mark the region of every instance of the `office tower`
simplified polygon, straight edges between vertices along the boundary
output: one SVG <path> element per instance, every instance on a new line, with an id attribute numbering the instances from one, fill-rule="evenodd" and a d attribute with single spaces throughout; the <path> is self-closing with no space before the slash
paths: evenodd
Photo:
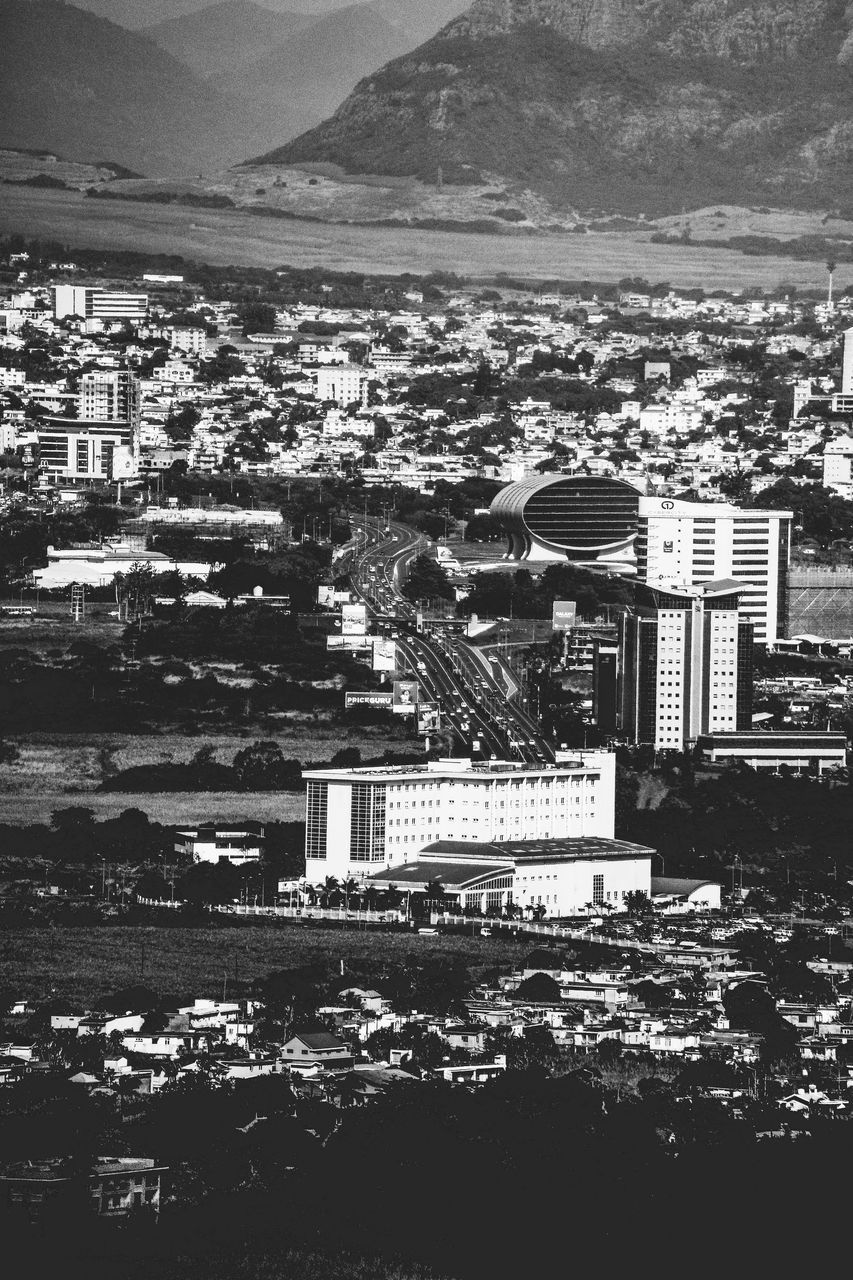
<path id="1" fill-rule="evenodd" d="M 604 751 L 578 751 L 575 759 L 555 765 L 534 766 L 511 762 L 473 763 L 469 760 L 446 760 L 419 765 L 377 768 L 307 770 L 303 775 L 307 782 L 306 815 L 306 873 L 308 880 L 322 880 L 327 876 L 365 876 L 413 861 L 425 846 L 440 839 L 463 842 L 502 842 L 588 836 L 612 838 L 614 829 L 615 757 Z"/>
<path id="2" fill-rule="evenodd" d="M 739 585 L 731 580 L 706 582 L 678 592 L 638 584 L 635 606 L 620 619 L 616 680 L 613 688 L 613 647 L 599 646 L 594 687 L 594 712 L 599 716 L 599 728 L 626 741 L 665 750 L 683 750 L 694 744 L 700 734 L 733 732 L 751 727 L 753 625 L 739 614 Z"/>
<path id="3" fill-rule="evenodd" d="M 113 292 L 90 286 L 60 285 L 53 287 L 54 305 L 54 318 L 61 319 L 72 316 L 87 320 L 127 320 L 137 322 L 144 320 L 148 309 L 148 295 Z"/>
<path id="4" fill-rule="evenodd" d="M 791 511 L 743 510 L 727 503 L 694 503 L 681 500 L 644 496 L 626 482 L 603 477 L 553 475 L 526 479 L 507 486 L 494 498 L 491 509 L 509 536 L 508 556 L 519 560 L 564 562 L 636 576 L 652 585 L 678 589 L 695 582 L 733 577 L 741 586 L 741 608 L 754 625 L 756 642 L 771 643 L 786 632 L 786 573 L 790 556 Z"/>

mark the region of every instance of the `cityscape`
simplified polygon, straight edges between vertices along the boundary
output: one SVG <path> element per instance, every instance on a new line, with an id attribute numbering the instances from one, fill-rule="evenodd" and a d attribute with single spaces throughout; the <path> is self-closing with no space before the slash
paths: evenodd
<path id="1" fill-rule="evenodd" d="M 0 1225 L 11 1264 L 38 1278 L 63 1269 L 91 1280 L 499 1280 L 544 1267 L 636 1267 L 649 1257 L 786 1271 L 844 1262 L 841 1205 L 853 1134 L 853 238 L 840 168 L 802 170 L 821 112 L 841 110 L 851 18 L 828 3 L 650 6 L 630 0 L 385 3 L 153 0 L 146 15 L 121 1 L 0 0 L 20 78 L 0 170 L 0 472 Z M 186 131 L 115 113 L 94 133 L 77 32 L 140 74 L 165 110 L 182 76 Z M 35 117 L 24 75 L 37 15 L 49 17 L 58 79 L 80 95 Z M 643 58 L 668 82 L 696 163 L 658 151 L 663 92 L 636 69 Z M 624 150 L 625 192 L 615 192 L 600 85 L 615 119 L 647 133 L 644 160 Z M 783 129 L 782 82 L 804 111 L 799 159 L 763 130 L 766 110 Z M 512 89 L 526 67 L 540 138 L 524 164 Z M 698 239 L 695 226 L 790 226 L 791 238 Z M 237 251 L 243 225 L 273 220 L 282 239 Z M 754 72 L 754 116 L 724 125 Z M 700 96 L 721 123 L 714 143 L 693 118 Z M 549 271 L 518 269 L 527 240 L 548 256 Z M 821 105 L 803 82 L 824 58 L 828 67 Z M 721 164 L 735 135 L 749 154 Z M 651 247 L 672 255 L 661 280 Z M 128 72 L 128 114 L 142 90 Z"/>

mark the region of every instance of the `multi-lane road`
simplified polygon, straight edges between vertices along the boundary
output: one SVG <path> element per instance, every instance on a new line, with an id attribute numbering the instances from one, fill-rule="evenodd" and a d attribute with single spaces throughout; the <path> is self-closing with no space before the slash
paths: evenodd
<path id="1" fill-rule="evenodd" d="M 555 758 L 551 744 L 543 737 L 536 722 L 508 697 L 502 671 L 459 635 L 446 630 L 418 630 L 416 609 L 401 593 L 409 563 L 429 547 L 426 537 L 400 524 L 361 520 L 353 522 L 357 529 L 357 544 L 354 550 L 350 578 L 353 590 L 376 622 L 394 633 L 399 657 L 420 684 L 422 699 L 439 704 L 442 721 L 475 758 L 514 758 L 521 761 L 546 763 Z"/>

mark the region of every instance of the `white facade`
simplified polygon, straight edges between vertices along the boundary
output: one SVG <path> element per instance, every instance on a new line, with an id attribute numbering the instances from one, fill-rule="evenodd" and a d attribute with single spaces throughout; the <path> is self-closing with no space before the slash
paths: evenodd
<path id="1" fill-rule="evenodd" d="M 513 900 L 523 908 L 545 906 L 545 916 L 558 917 L 577 915 L 592 907 L 608 911 L 626 910 L 626 898 L 629 893 L 641 892 L 650 897 L 651 853 L 632 857 L 614 856 L 610 858 L 545 859 L 541 862 L 519 861 L 516 865 L 513 884 Z"/>
<path id="2" fill-rule="evenodd" d="M 361 400 L 362 394 L 366 381 L 366 376 L 360 367 L 346 363 L 319 368 L 317 372 L 317 398 L 321 401 L 332 401 L 342 407 Z"/>
<path id="3" fill-rule="evenodd" d="M 155 573 L 164 573 L 176 570 L 185 575 L 206 579 L 211 570 L 211 564 L 204 562 L 179 562 L 159 553 L 140 551 L 125 547 L 107 546 L 99 548 L 79 548 L 57 549 L 49 545 L 47 551 L 48 565 L 33 572 L 36 583 L 41 589 L 61 588 L 76 583 L 91 586 L 108 586 L 112 584 L 117 573 L 126 573 L 140 564 L 150 566 Z"/>
<path id="4" fill-rule="evenodd" d="M 613 837 L 615 794 L 615 755 L 604 751 L 583 751 L 574 761 L 551 766 L 532 766 L 503 762 L 473 766 L 469 760 L 449 760 L 400 768 L 306 771 L 306 874 L 309 881 L 334 877 L 363 876 L 413 861 L 424 846 L 441 839 L 494 842 L 588 836 Z"/>
<path id="5" fill-rule="evenodd" d="M 113 319 L 142 321 L 146 317 L 148 308 L 148 295 L 110 292 L 92 286 L 60 285 L 53 287 L 54 305 L 54 317 L 58 319 L 75 316 L 85 319 L 109 320 Z"/>
<path id="6" fill-rule="evenodd" d="M 773 643 L 782 633 L 784 618 L 780 603 L 785 593 L 792 512 L 780 511 L 741 510 L 729 504 L 700 504 L 655 497 L 640 497 L 639 530 L 636 544 L 638 576 L 654 587 L 679 589 L 685 585 L 730 578 L 742 584 L 740 613 L 754 625 L 756 643 Z"/>
<path id="7" fill-rule="evenodd" d="M 828 443 L 825 447 L 823 457 L 823 470 L 822 481 L 825 487 L 830 488 L 841 496 L 849 499 L 853 494 L 853 437 L 842 437 Z"/>

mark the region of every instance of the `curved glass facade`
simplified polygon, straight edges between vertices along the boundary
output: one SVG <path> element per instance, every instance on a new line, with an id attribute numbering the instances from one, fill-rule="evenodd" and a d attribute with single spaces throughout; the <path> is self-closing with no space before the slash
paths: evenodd
<path id="1" fill-rule="evenodd" d="M 548 558 L 592 562 L 631 552 L 637 535 L 640 493 L 626 482 L 606 477 L 560 475 L 527 480 L 510 485 L 496 496 L 492 504 L 492 513 L 502 524 L 510 540 L 509 554 L 517 559 Z"/>

